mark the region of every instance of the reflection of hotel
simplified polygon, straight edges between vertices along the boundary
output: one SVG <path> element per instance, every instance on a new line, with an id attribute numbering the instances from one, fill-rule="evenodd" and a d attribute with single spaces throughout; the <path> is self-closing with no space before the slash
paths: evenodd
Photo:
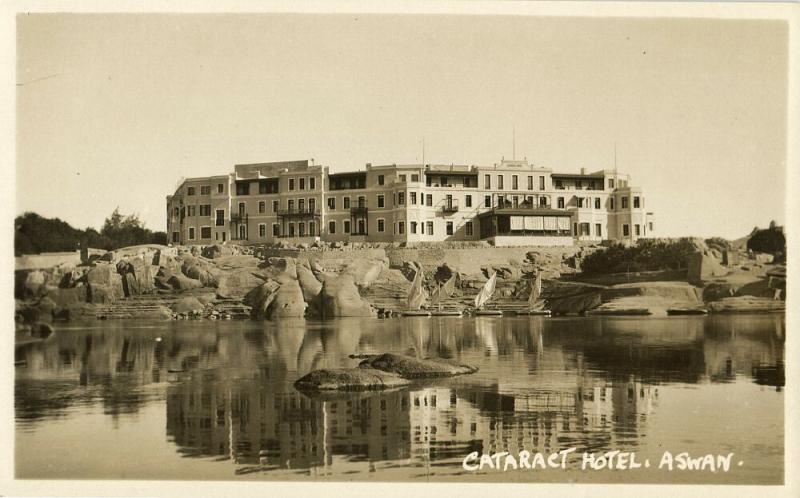
<path id="1" fill-rule="evenodd" d="M 208 244 L 235 240 L 245 243 L 264 243 L 286 238 L 304 242 L 315 240 L 397 242 L 460 240 L 492 240 L 498 245 L 532 244 L 541 245 L 570 245 L 575 240 L 633 240 L 649 235 L 654 229 L 653 213 L 645 212 L 645 198 L 640 188 L 629 184 L 629 176 L 612 170 L 567 174 L 521 161 L 504 160 L 492 166 L 436 165 L 432 164 L 367 166 L 365 170 L 330 174 L 327 167 L 315 165 L 311 160 L 235 165 L 233 174 L 184 179 L 173 195 L 167 197 L 167 228 L 172 244 Z"/>

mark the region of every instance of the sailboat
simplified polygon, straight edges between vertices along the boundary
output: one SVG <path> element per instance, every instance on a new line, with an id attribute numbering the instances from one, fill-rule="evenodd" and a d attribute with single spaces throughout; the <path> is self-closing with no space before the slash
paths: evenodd
<path id="1" fill-rule="evenodd" d="M 407 297 L 407 310 L 403 312 L 403 315 L 408 316 L 428 316 L 431 314 L 427 311 L 422 311 L 421 308 L 425 301 L 426 300 L 425 291 L 423 287 L 423 273 L 421 268 L 418 268 Z"/>
<path id="2" fill-rule="evenodd" d="M 544 301 L 540 298 L 542 289 L 542 281 L 541 274 L 537 274 L 536 277 L 531 279 L 531 289 L 528 301 L 529 308 L 527 312 L 523 314 L 536 315 L 549 315 L 551 311 L 543 309 Z"/>
<path id="3" fill-rule="evenodd" d="M 443 284 L 439 284 L 433 292 L 431 296 L 431 304 L 436 305 L 438 309 L 431 311 L 431 315 L 436 316 L 460 316 L 461 312 L 457 310 L 442 310 L 441 305 L 443 299 L 452 297 L 455 289 L 455 284 L 456 276 L 455 274 Z"/>
<path id="4" fill-rule="evenodd" d="M 495 271 L 482 288 L 476 297 L 475 300 L 476 315 L 502 315 L 502 311 L 496 310 L 485 310 L 481 308 L 490 300 L 495 290 L 497 277 L 497 273 Z"/>

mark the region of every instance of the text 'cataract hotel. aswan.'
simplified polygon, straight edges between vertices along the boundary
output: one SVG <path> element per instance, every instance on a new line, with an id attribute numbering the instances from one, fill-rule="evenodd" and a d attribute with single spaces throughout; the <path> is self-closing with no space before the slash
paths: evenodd
<path id="1" fill-rule="evenodd" d="M 330 173 L 328 167 L 315 164 L 306 160 L 236 165 L 232 174 L 184 179 L 173 195 L 167 197 L 167 231 L 173 244 L 210 244 L 232 241 L 247 244 L 271 243 L 281 240 L 297 243 L 320 241 L 400 242 L 467 241 L 486 240 L 497 246 L 524 245 L 571 245 L 578 241 L 632 241 L 651 235 L 654 229 L 654 214 L 646 211 L 642 189 L 629 184 L 629 176 L 612 170 L 602 170 L 591 173 L 557 173 L 548 168 L 535 166 L 526 160 L 504 160 L 492 166 L 424 164 L 375 166 L 368 163 L 362 171 Z"/>

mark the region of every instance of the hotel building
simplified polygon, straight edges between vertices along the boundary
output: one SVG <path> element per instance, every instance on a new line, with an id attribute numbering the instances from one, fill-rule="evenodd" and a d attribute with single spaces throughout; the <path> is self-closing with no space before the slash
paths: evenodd
<path id="1" fill-rule="evenodd" d="M 505 160 L 491 166 L 424 164 L 367 165 L 362 171 L 330 173 L 328 167 L 301 160 L 293 161 L 236 165 L 232 174 L 183 180 L 173 195 L 167 196 L 167 230 L 172 244 L 210 244 L 231 241 L 247 244 L 267 243 L 287 239 L 293 242 L 338 241 L 392 242 L 473 241 L 486 240 L 497 246 L 524 245 L 571 245 L 578 241 L 633 241 L 652 234 L 654 227 L 654 213 L 647 212 L 642 188 L 631 185 L 629 176 L 612 170 L 574 173 L 560 173 L 519 160 Z"/>

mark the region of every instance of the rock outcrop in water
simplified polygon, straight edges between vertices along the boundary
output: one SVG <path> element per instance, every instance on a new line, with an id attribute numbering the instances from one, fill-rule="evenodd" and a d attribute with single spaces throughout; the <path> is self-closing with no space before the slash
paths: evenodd
<path id="1" fill-rule="evenodd" d="M 398 375 L 378 370 L 366 368 L 355 368 L 351 369 L 324 369 L 314 371 L 297 380 L 294 385 L 299 390 L 349 391 L 362 390 L 376 390 L 407 386 L 410 381 Z"/>
<path id="2" fill-rule="evenodd" d="M 385 353 L 364 359 L 359 365 L 360 368 L 373 369 L 396 374 L 407 379 L 413 379 L 447 377 L 474 373 L 478 371 L 477 367 L 461 364 L 443 359 L 421 359 L 410 356 L 390 353 Z"/>

